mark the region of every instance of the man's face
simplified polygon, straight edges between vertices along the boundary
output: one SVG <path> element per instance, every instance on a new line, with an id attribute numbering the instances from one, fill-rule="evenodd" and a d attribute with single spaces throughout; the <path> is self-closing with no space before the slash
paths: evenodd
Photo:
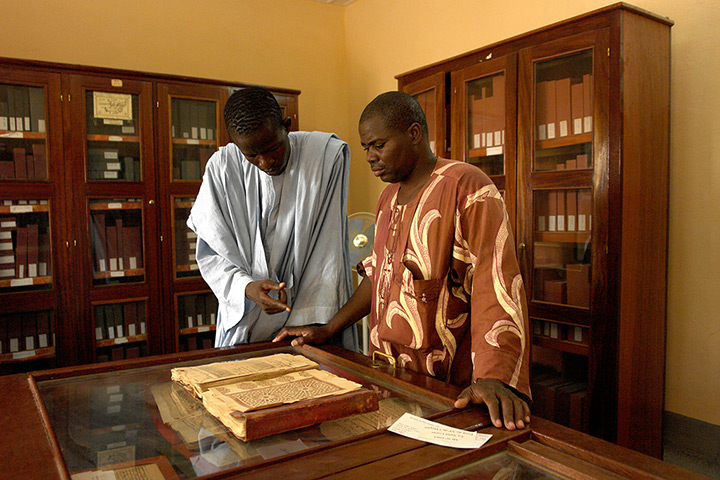
<path id="1" fill-rule="evenodd" d="M 389 183 L 401 182 L 409 176 L 416 164 L 412 141 L 412 137 L 409 132 L 400 132 L 387 126 L 381 118 L 374 116 L 361 123 L 359 129 L 361 144 L 366 152 L 366 159 L 374 175 L 383 181 Z"/>
<path id="2" fill-rule="evenodd" d="M 230 133 L 230 139 L 240 150 L 249 162 L 270 176 L 274 176 L 282 174 L 286 170 L 290 152 L 287 130 L 282 126 L 274 126 L 267 124 L 256 131 L 243 135 L 239 135 L 236 133 Z"/>

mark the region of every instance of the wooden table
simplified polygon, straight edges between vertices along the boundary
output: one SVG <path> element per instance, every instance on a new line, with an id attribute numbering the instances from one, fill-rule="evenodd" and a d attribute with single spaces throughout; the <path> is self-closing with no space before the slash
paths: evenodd
<path id="1" fill-rule="evenodd" d="M 451 407 L 459 389 L 427 377 L 383 364 L 376 365 L 367 357 L 332 346 L 319 348 L 271 344 L 258 344 L 229 349 L 216 349 L 0 377 L 0 398 L 2 442 L 5 453 L 0 476 L 5 479 L 71 479 L 71 474 L 96 468 L 103 463 L 128 464 L 156 463 L 164 478 L 279 479 L 324 478 L 328 479 L 391 478 L 465 478 L 458 469 L 471 469 L 473 478 L 500 479 L 503 472 L 539 469 L 542 478 L 608 479 L 621 478 L 654 479 L 700 479 L 705 477 L 534 416 L 529 428 L 513 432 L 491 427 L 486 411 L 479 407 L 457 410 Z M 230 440 L 207 418 L 196 439 L 181 436 L 175 425 L 162 420 L 151 392 L 169 381 L 169 369 L 176 366 L 281 352 L 304 354 L 331 371 L 371 386 L 396 403 L 405 405 L 438 422 L 455 427 L 493 434 L 489 442 L 479 449 L 464 450 L 438 446 L 399 436 L 380 428 L 362 433 L 330 435 L 322 425 L 245 444 Z M 232 460 L 228 465 L 217 467 L 221 454 Z M 534 470 L 527 478 L 539 478 Z"/>

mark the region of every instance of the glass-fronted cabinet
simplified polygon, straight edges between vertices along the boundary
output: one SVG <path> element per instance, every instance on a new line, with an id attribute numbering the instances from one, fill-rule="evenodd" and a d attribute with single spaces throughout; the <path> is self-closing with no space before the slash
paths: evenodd
<path id="1" fill-rule="evenodd" d="M 517 93 L 517 55 L 513 53 L 502 57 L 487 59 L 480 63 L 452 72 L 451 75 L 453 112 L 459 121 L 452 133 L 452 158 L 465 161 L 476 166 L 488 175 L 503 195 L 512 225 L 514 226 L 516 189 L 515 157 L 516 153 L 516 111 L 515 104 Z"/>
<path id="2" fill-rule="evenodd" d="M 60 290 L 58 277 L 64 278 L 65 272 L 58 274 L 57 263 L 62 254 L 58 240 L 65 232 L 63 223 L 65 200 L 60 189 L 53 186 L 64 181 L 63 167 L 52 159 L 62 154 L 62 127 L 60 123 L 60 75 L 25 71 L 21 69 L 0 67 L 0 373 L 50 367 L 56 365 L 55 358 L 56 321 L 62 314 L 62 301 L 58 297 Z"/>
<path id="3" fill-rule="evenodd" d="M 446 114 L 446 76 L 444 72 L 440 72 L 406 86 L 403 91 L 413 96 L 418 102 L 425 113 L 428 126 L 428 136 L 430 147 L 434 154 L 441 157 L 449 158 L 450 150 L 450 143 L 447 133 L 449 130 L 446 123 L 448 118 Z"/>
<path id="4" fill-rule="evenodd" d="M 217 307 L 195 261 L 196 237 L 185 225 L 209 158 L 227 139 L 222 120 L 222 108 L 232 89 L 243 88 L 243 84 L 101 68 L 0 58 L 0 374 L 115 360 L 212 346 Z M 276 96 L 284 115 L 291 118 L 293 130 L 298 126 L 298 90 L 269 88 Z"/>
<path id="5" fill-rule="evenodd" d="M 74 127 L 70 133 L 72 151 L 81 154 L 72 156 L 73 202 L 70 206 L 77 246 L 71 250 L 71 258 L 83 274 L 78 290 L 78 296 L 82 301 L 70 306 L 75 323 L 74 330 L 85 355 L 78 361 L 107 361 L 161 352 L 149 338 L 161 336 L 159 277 L 156 241 L 158 229 L 156 197 L 152 102 L 152 84 L 148 82 L 116 78 L 69 75 L 69 90 L 68 115 Z M 145 318 L 152 319 L 146 326 Z"/>
<path id="6" fill-rule="evenodd" d="M 611 402 L 607 392 L 599 392 L 594 365 L 597 361 L 591 339 L 604 334 L 596 331 L 593 317 L 598 305 L 605 301 L 599 288 L 599 279 L 606 276 L 606 249 L 597 246 L 606 244 L 608 214 L 598 207 L 596 185 L 607 174 L 608 155 L 595 131 L 607 131 L 607 98 L 608 79 L 600 72 L 607 72 L 607 56 L 597 53 L 607 51 L 607 37 L 604 31 L 583 34 L 523 50 L 520 55 L 520 94 L 532 100 L 519 108 L 519 128 L 527 134 L 519 143 L 519 179 L 523 195 L 521 202 L 530 213 L 520 224 L 524 269 L 533 333 L 532 366 L 533 370 L 532 387 L 537 400 L 534 409 L 537 414 L 575 428 L 589 430 L 592 417 L 589 412 L 598 410 L 602 402 Z"/>
<path id="7" fill-rule="evenodd" d="M 164 268 L 163 274 L 168 281 L 164 282 L 164 308 L 172 314 L 165 317 L 166 329 L 175 333 L 164 338 L 166 351 L 184 351 L 213 347 L 215 323 L 210 323 L 210 312 L 214 321 L 217 310 L 206 312 L 212 305 L 212 301 L 205 305 L 204 298 L 209 295 L 214 297 L 201 276 L 196 259 L 197 236 L 186 224 L 201 184 L 207 162 L 219 147 L 228 142 L 222 119 L 222 108 L 230 93 L 227 88 L 218 86 L 187 86 L 161 83 L 158 87 L 159 122 L 160 180 L 164 215 L 163 219 L 162 252 Z"/>
<path id="8" fill-rule="evenodd" d="M 197 236 L 186 224 L 199 190 L 208 160 L 218 149 L 229 142 L 224 126 L 222 108 L 233 90 L 223 86 L 201 85 L 181 85 L 161 82 L 158 86 L 158 142 L 160 155 L 158 161 L 160 176 L 159 180 L 163 215 L 161 242 L 164 283 L 164 308 L 173 315 L 166 316 L 166 330 L 176 334 L 164 337 L 165 351 L 185 351 L 212 347 L 214 343 L 215 323 L 217 312 L 217 301 L 206 283 L 202 279 L 196 259 Z M 291 130 L 298 130 L 297 94 L 274 92 L 284 117 L 291 117 Z"/>
<path id="9" fill-rule="evenodd" d="M 505 197 L 528 301 L 532 332 L 531 381 L 534 414 L 657 456 L 661 453 L 665 351 L 669 114 L 670 20 L 626 4 L 617 4 L 398 75 L 398 89 L 416 95 L 415 85 L 432 83 L 440 73 L 451 80 L 445 100 L 453 158 L 474 164 L 487 173 Z M 498 98 L 504 88 L 504 105 Z"/>

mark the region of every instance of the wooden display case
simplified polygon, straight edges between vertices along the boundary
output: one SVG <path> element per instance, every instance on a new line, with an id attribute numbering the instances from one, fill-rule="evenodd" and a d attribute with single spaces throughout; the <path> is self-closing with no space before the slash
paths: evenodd
<path id="1" fill-rule="evenodd" d="M 486 410 L 479 407 L 458 410 L 451 408 L 459 389 L 416 373 L 372 363 L 370 358 L 335 347 L 291 347 L 286 344 L 255 344 L 237 348 L 176 354 L 0 377 L 0 386 L 6 394 L 0 400 L 0 408 L 13 414 L 4 416 L 2 445 L 7 459 L 2 475 L 9 480 L 24 478 L 67 479 L 75 473 L 155 464 L 163 478 L 271 479 L 346 478 L 456 478 L 470 470 L 475 478 L 494 478 L 499 469 L 523 472 L 539 470 L 548 478 L 600 479 L 617 478 L 673 478 L 696 479 L 705 478 L 644 455 L 539 418 L 533 418 L 528 429 L 513 431 L 491 427 Z M 233 439 L 222 426 L 209 417 L 197 399 L 175 397 L 183 413 L 170 422 L 160 414 L 157 399 L 172 398 L 161 393 L 171 387 L 170 369 L 177 366 L 271 354 L 281 352 L 304 355 L 335 374 L 357 381 L 379 393 L 380 400 L 393 406 L 371 420 L 351 417 L 245 443 Z M 387 427 L 405 410 L 450 426 L 493 435 L 482 448 L 468 450 L 437 446 L 387 432 Z"/>
<path id="2" fill-rule="evenodd" d="M 399 89 L 416 95 L 416 85 L 444 78 L 451 85 L 441 113 L 426 111 L 435 123 L 449 117 L 451 157 L 477 165 L 503 190 L 516 239 L 516 245 L 528 297 L 533 333 L 531 385 L 535 399 L 533 413 L 655 456 L 661 455 L 665 351 L 669 126 L 670 20 L 624 3 L 619 3 L 397 76 Z M 573 415 L 564 407 L 574 400 Z"/>
<path id="3" fill-rule="evenodd" d="M 0 58 L 0 309 L 0 374 L 173 352 L 210 346 L 214 329 L 208 309 L 216 308 L 194 262 L 194 244 L 184 223 L 200 186 L 206 160 L 229 139 L 223 127 L 222 108 L 230 93 L 245 84 L 137 72 Z M 299 91 L 270 88 L 297 130 Z M 203 306 L 192 327 L 183 318 L 190 302 L 183 294 L 203 299 Z"/>

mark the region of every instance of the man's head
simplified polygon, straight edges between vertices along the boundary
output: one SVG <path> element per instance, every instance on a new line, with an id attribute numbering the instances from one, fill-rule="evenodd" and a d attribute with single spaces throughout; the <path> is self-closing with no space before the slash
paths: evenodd
<path id="1" fill-rule="evenodd" d="M 227 130 L 231 140 L 241 151 L 248 161 L 269 175 L 278 175 L 284 172 L 290 155 L 288 133 L 291 121 L 290 117 L 283 119 L 281 110 L 274 96 L 267 90 L 260 87 L 248 87 L 234 92 L 227 101 L 224 110 L 224 117 Z"/>
<path id="2" fill-rule="evenodd" d="M 359 122 L 359 130 L 361 143 L 366 152 L 366 158 L 375 176 L 380 177 L 384 182 L 393 183 L 408 181 L 419 162 L 434 159 L 427 143 L 427 124 L 423 110 L 413 97 L 402 92 L 392 91 L 379 95 L 364 109 Z"/>

